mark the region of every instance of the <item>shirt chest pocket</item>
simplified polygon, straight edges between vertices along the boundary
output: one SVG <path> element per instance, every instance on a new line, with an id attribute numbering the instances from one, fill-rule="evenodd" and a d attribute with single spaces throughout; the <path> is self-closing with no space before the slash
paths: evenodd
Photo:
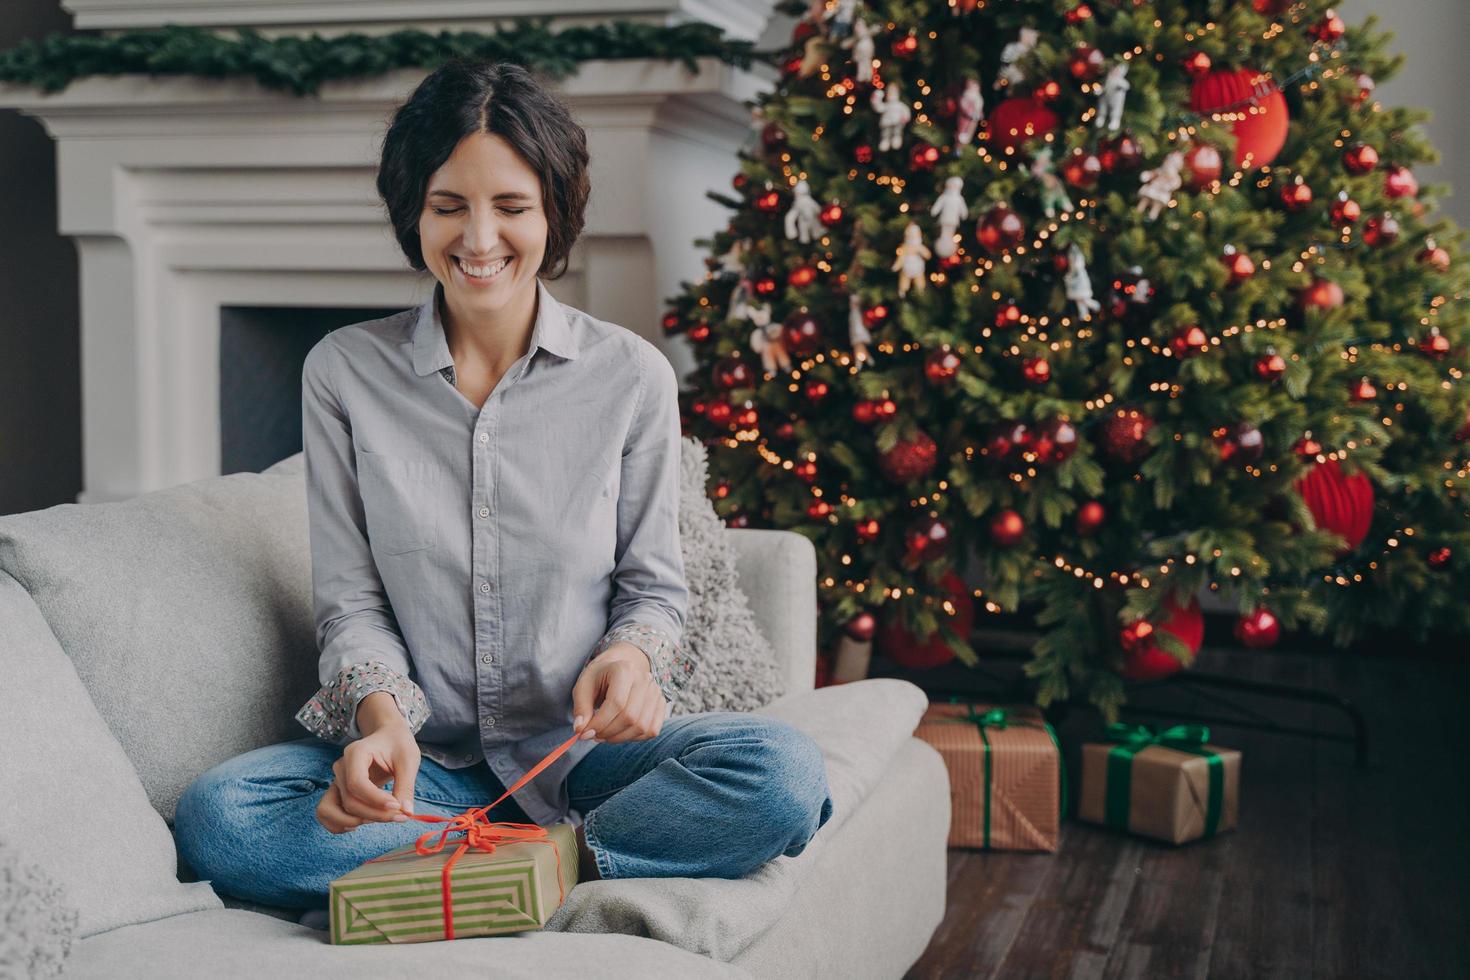
<path id="1" fill-rule="evenodd" d="M 376 553 L 392 556 L 415 552 L 436 546 L 438 537 L 438 523 L 436 509 L 437 491 L 444 475 L 437 463 L 359 449 L 357 453 L 359 483 L 370 544 Z"/>

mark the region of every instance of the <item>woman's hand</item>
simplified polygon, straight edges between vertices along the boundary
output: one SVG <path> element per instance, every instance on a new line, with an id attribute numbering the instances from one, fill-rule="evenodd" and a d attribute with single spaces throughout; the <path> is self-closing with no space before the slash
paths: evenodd
<path id="1" fill-rule="evenodd" d="M 652 674 L 648 656 L 632 643 L 620 642 L 612 645 L 586 665 L 574 686 L 572 694 L 575 731 L 581 733 L 583 739 L 594 738 L 600 742 L 627 742 L 647 739 L 657 736 L 666 717 L 667 703 Z"/>
<path id="2" fill-rule="evenodd" d="M 392 715 L 383 714 L 376 728 L 369 723 L 369 711 L 359 708 L 359 727 L 370 732 L 347 745 L 333 767 L 335 778 L 318 804 L 316 814 L 318 821 L 332 834 L 346 833 L 368 822 L 400 822 L 408 820 L 413 812 L 414 785 L 421 758 L 420 750 L 412 732 L 389 694 L 381 694 L 392 710 Z M 389 793 L 381 787 L 390 778 L 394 784 L 393 793 Z M 375 693 L 362 701 L 380 696 Z"/>

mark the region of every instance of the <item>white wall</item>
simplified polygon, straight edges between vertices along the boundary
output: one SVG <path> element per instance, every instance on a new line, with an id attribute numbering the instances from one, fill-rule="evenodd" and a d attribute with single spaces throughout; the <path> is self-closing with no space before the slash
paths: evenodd
<path id="1" fill-rule="evenodd" d="M 1429 109 L 1434 115 L 1425 126 L 1430 139 L 1442 158 L 1440 164 L 1414 168 L 1421 183 L 1449 182 L 1451 189 L 1440 201 L 1441 208 L 1462 227 L 1470 229 L 1470 116 L 1465 107 L 1465 94 L 1470 75 L 1467 53 L 1470 49 L 1470 3 L 1465 0 L 1345 0 L 1338 11 L 1351 23 L 1360 23 L 1369 12 L 1378 15 L 1381 26 L 1395 33 L 1389 47 L 1408 56 L 1397 77 L 1379 84 L 1374 95 L 1387 107 L 1403 106 Z"/>

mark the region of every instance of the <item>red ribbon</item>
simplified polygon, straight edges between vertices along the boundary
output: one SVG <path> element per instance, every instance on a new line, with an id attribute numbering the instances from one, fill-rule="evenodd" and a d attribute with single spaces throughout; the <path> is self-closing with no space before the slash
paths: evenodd
<path id="1" fill-rule="evenodd" d="M 431 831 L 421 836 L 415 844 L 415 851 L 421 855 L 435 854 L 443 849 L 450 834 L 462 833 L 466 834 L 443 867 L 441 875 L 441 891 L 446 940 L 454 939 L 451 872 L 456 862 L 471 846 L 489 854 L 500 844 L 527 842 L 539 842 L 551 845 L 556 855 L 559 902 L 564 901 L 565 893 L 561 874 L 560 853 L 555 843 L 549 839 L 546 829 L 538 825 L 509 822 L 492 822 L 485 819 L 487 813 L 549 766 L 579 739 L 581 735 L 576 734 L 555 749 L 491 804 L 470 809 L 453 817 L 425 814 L 408 814 L 413 819 L 425 822 L 447 822 L 447 826 L 437 832 L 439 840 L 431 844 L 427 842 L 437 834 Z M 395 852 L 363 863 L 374 863 L 402 856 Z"/>

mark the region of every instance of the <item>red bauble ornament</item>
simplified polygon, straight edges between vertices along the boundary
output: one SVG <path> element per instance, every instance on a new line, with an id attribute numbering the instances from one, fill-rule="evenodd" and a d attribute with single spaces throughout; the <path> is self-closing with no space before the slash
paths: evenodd
<path id="1" fill-rule="evenodd" d="M 961 361 L 959 355 L 947 348 L 930 351 L 926 356 L 924 369 L 927 379 L 933 384 L 940 385 L 949 383 L 957 376 Z"/>
<path id="2" fill-rule="evenodd" d="M 1040 102 L 1048 103 L 1053 102 L 1060 97 L 1062 91 L 1061 86 L 1055 79 L 1048 79 L 1036 87 L 1033 91 L 1033 97 Z"/>
<path id="3" fill-rule="evenodd" d="M 897 413 L 897 404 L 890 398 L 883 398 L 876 401 L 875 409 L 877 417 L 881 420 L 886 420 L 894 418 Z"/>
<path id="4" fill-rule="evenodd" d="M 1317 527 L 1336 533 L 1345 539 L 1345 545 L 1338 550 L 1339 557 L 1357 548 L 1365 538 L 1371 525 L 1375 496 L 1372 482 L 1365 473 L 1359 472 L 1349 476 L 1342 470 L 1336 459 L 1328 459 L 1313 466 L 1294 486 L 1312 514 Z"/>
<path id="5" fill-rule="evenodd" d="M 1022 313 L 1019 306 L 1013 301 L 1007 300 L 997 307 L 994 320 L 996 328 L 1001 329 L 1013 328 L 1021 323 Z"/>
<path id="6" fill-rule="evenodd" d="M 1413 196 L 1417 194 L 1418 188 L 1417 180 L 1409 169 L 1401 165 L 1389 167 L 1385 174 L 1384 193 L 1391 198 L 1400 198 Z"/>
<path id="7" fill-rule="evenodd" d="M 1230 274 L 1229 285 L 1233 286 L 1238 285 L 1252 277 L 1255 272 L 1255 264 L 1248 254 L 1236 250 L 1233 246 L 1227 245 L 1222 252 L 1221 260 Z"/>
<path id="8" fill-rule="evenodd" d="M 959 252 L 956 252 L 950 255 L 942 257 L 938 260 L 940 268 L 945 271 L 951 271 L 965 264 L 967 257 Z"/>
<path id="9" fill-rule="evenodd" d="M 1294 445 L 1293 449 L 1301 458 L 1311 458 L 1319 456 L 1323 451 L 1321 444 L 1312 438 L 1311 432 L 1307 431 Z"/>
<path id="10" fill-rule="evenodd" d="M 888 317 L 888 311 L 886 306 L 882 304 L 878 304 L 863 311 L 862 317 L 865 326 L 871 330 L 883 322 Z"/>
<path id="11" fill-rule="evenodd" d="M 1215 431 L 1214 436 L 1218 454 L 1221 462 L 1229 462 L 1234 459 L 1247 464 L 1259 461 L 1264 451 L 1264 437 L 1260 430 L 1249 422 L 1241 422 L 1232 429 L 1222 428 Z"/>
<path id="12" fill-rule="evenodd" d="M 1335 10 L 1329 9 L 1324 15 L 1322 19 L 1310 29 L 1309 33 L 1322 43 L 1331 43 L 1341 38 L 1346 30 L 1346 25 L 1342 18 L 1336 14 Z"/>
<path id="13" fill-rule="evenodd" d="M 715 365 L 712 372 L 712 380 L 716 388 L 726 391 L 752 386 L 753 382 L 753 375 L 748 365 L 736 355 L 727 355 L 719 360 Z"/>
<path id="14" fill-rule="evenodd" d="M 759 423 L 759 411 L 753 402 L 747 399 L 738 406 L 734 406 L 736 412 L 735 421 L 738 426 L 745 428 L 755 428 Z"/>
<path id="15" fill-rule="evenodd" d="M 781 209 L 781 195 L 774 189 L 769 189 L 758 196 L 755 200 L 755 207 L 762 212 L 771 213 Z"/>
<path id="16" fill-rule="evenodd" d="M 938 148 L 928 143 L 918 142 L 911 148 L 909 160 L 910 169 L 916 172 L 924 172 L 932 170 L 939 161 L 941 154 Z"/>
<path id="17" fill-rule="evenodd" d="M 805 382 L 804 392 L 808 400 L 814 404 L 818 404 L 829 395 L 829 387 L 826 382 L 818 379 L 811 379 Z"/>
<path id="18" fill-rule="evenodd" d="M 901 58 L 909 58 L 916 54 L 919 48 L 919 40 L 915 34 L 911 33 L 903 36 L 894 41 L 892 45 L 892 51 L 895 56 Z"/>
<path id="19" fill-rule="evenodd" d="M 1451 264 L 1451 258 L 1447 250 L 1437 245 L 1433 237 L 1426 237 L 1425 246 L 1416 256 L 1417 260 L 1422 264 L 1428 265 L 1441 273 L 1449 271 Z"/>
<path id="20" fill-rule="evenodd" d="M 1184 59 L 1182 65 L 1186 73 L 1192 78 L 1200 78 L 1209 72 L 1213 64 L 1212 60 L 1208 54 L 1202 51 L 1195 51 Z"/>
<path id="21" fill-rule="evenodd" d="M 726 526 L 733 528 L 745 528 L 749 526 L 749 516 L 744 513 L 735 513 L 726 518 L 725 522 Z"/>
<path id="22" fill-rule="evenodd" d="M 665 334 L 676 334 L 681 331 L 682 323 L 681 318 L 677 312 L 669 312 L 664 315 L 661 322 L 662 328 Z"/>
<path id="23" fill-rule="evenodd" d="M 1101 437 L 1104 450 L 1110 457 L 1124 462 L 1135 463 L 1143 459 L 1151 451 L 1147 437 L 1154 424 L 1151 418 L 1135 409 L 1119 409 L 1112 415 L 1106 418 L 1101 427 Z"/>
<path id="24" fill-rule="evenodd" d="M 1099 77 L 1106 59 L 1102 52 L 1094 46 L 1084 44 L 1076 47 L 1069 60 L 1069 71 L 1074 79 L 1080 82 L 1091 81 Z"/>
<path id="25" fill-rule="evenodd" d="M 734 189 L 740 191 L 746 187 L 749 181 L 748 176 L 742 172 L 738 172 L 732 178 L 731 182 Z"/>
<path id="26" fill-rule="evenodd" d="M 1252 611 L 1239 617 L 1234 628 L 1234 636 L 1244 646 L 1256 649 L 1273 646 L 1278 642 L 1280 634 L 1280 623 L 1276 616 L 1264 606 L 1258 606 Z"/>
<path id="27" fill-rule="evenodd" d="M 1061 172 L 1065 181 L 1071 185 L 1083 189 L 1094 188 L 1103 170 L 1101 160 L 1094 154 L 1078 149 L 1068 156 L 1061 167 Z"/>
<path id="28" fill-rule="evenodd" d="M 686 335 L 690 341 L 698 343 L 706 341 L 711 335 L 712 329 L 707 321 L 701 320 L 688 328 Z"/>
<path id="29" fill-rule="evenodd" d="M 933 471 L 937 461 L 937 446 L 932 438 L 919 429 L 909 440 L 901 439 L 890 449 L 879 456 L 879 469 L 890 482 L 901 485 L 921 479 Z"/>
<path id="30" fill-rule="evenodd" d="M 853 420 L 864 425 L 872 425 L 877 421 L 876 408 L 876 402 L 871 400 L 863 400 L 854 404 L 852 411 Z"/>
<path id="31" fill-rule="evenodd" d="M 779 287 L 777 282 L 773 275 L 767 274 L 761 276 L 754 281 L 753 286 L 756 295 L 763 297 L 768 297 L 774 295 L 777 291 Z"/>
<path id="32" fill-rule="evenodd" d="M 792 473 L 801 480 L 809 485 L 814 483 L 818 474 L 817 466 L 815 462 L 811 460 L 806 460 L 792 467 Z"/>
<path id="33" fill-rule="evenodd" d="M 1170 341 L 1170 348 L 1177 358 L 1183 359 L 1208 352 L 1209 346 L 1209 337 L 1199 325 L 1191 325 L 1180 328 Z"/>
<path id="34" fill-rule="evenodd" d="M 879 628 L 874 639 L 875 648 L 887 659 L 900 666 L 913 670 L 933 668 L 953 660 L 956 655 L 938 630 L 922 641 L 903 627 L 894 605 L 894 611 Z M 942 579 L 941 584 L 955 612 L 946 625 L 957 635 L 968 640 L 973 626 L 974 612 L 973 597 L 961 578 L 951 568 Z"/>
<path id="35" fill-rule="evenodd" d="M 1026 529 L 1024 520 L 1019 513 L 1011 509 L 1005 509 L 994 515 L 989 525 L 990 537 L 994 544 L 1003 548 L 1013 547 L 1023 540 Z"/>
<path id="36" fill-rule="evenodd" d="M 1023 360 L 1022 369 L 1023 375 L 1027 381 L 1033 384 L 1043 384 L 1050 380 L 1051 374 L 1051 365 L 1045 357 L 1031 357 Z"/>
<path id="37" fill-rule="evenodd" d="M 912 563 L 935 561 L 947 551 L 950 536 L 948 527 L 935 514 L 925 514 L 916 519 L 905 532 L 906 557 Z"/>
<path id="38" fill-rule="evenodd" d="M 989 210 L 981 220 L 977 228 L 977 239 L 980 245 L 992 254 L 997 254 L 1020 245 L 1025 235 L 1025 228 L 1020 216 L 1004 205 L 996 205 Z"/>
<path id="39" fill-rule="evenodd" d="M 1345 301 L 1345 296 L 1341 287 L 1330 280 L 1315 278 L 1310 286 L 1303 290 L 1299 298 L 1299 304 L 1304 310 L 1317 309 L 1331 309 L 1341 307 Z"/>
<path id="40" fill-rule="evenodd" d="M 1267 16 L 1274 16 L 1284 12 L 1295 0 L 1253 0 L 1252 6 L 1257 12 Z"/>
<path id="41" fill-rule="evenodd" d="M 1142 164 L 1142 152 L 1135 139 L 1125 131 L 1113 136 L 1107 137 L 1099 142 L 1100 160 L 1107 173 L 1128 172 L 1136 169 Z"/>
<path id="42" fill-rule="evenodd" d="M 854 527 L 857 538 L 862 543 L 870 543 L 878 538 L 880 530 L 880 524 L 876 519 L 868 518 L 857 522 Z"/>
<path id="43" fill-rule="evenodd" d="M 1095 500 L 1091 500 L 1083 503 L 1078 509 L 1075 522 L 1077 533 L 1083 536 L 1089 536 L 1101 528 L 1106 518 L 1106 510 L 1100 502 Z"/>
<path id="44" fill-rule="evenodd" d="M 1025 424 L 1017 422 L 1002 422 L 991 426 L 987 431 L 983 453 L 990 462 L 996 464 L 1003 464 L 1029 451 L 1033 440 L 1032 434 Z"/>
<path id="45" fill-rule="evenodd" d="M 1375 148 L 1365 143 L 1359 142 L 1349 147 L 1343 153 L 1343 163 L 1348 172 L 1355 175 L 1363 175 L 1373 170 L 1378 164 L 1379 156 Z"/>
<path id="46" fill-rule="evenodd" d="M 834 202 L 829 204 L 820 211 L 819 218 L 825 227 L 832 227 L 840 223 L 843 217 L 844 212 L 840 204 Z"/>
<path id="47" fill-rule="evenodd" d="M 1087 4 L 1083 3 L 1076 6 L 1068 10 L 1065 15 L 1065 19 L 1068 24 L 1076 25 L 1092 18 L 1093 14 L 1091 9 Z"/>
<path id="48" fill-rule="evenodd" d="M 1106 306 L 1111 315 L 1132 328 L 1141 327 L 1151 321 L 1155 296 L 1155 288 L 1149 279 L 1143 275 L 1140 267 L 1132 266 L 1126 271 L 1115 275 L 1110 283 Z"/>
<path id="49" fill-rule="evenodd" d="M 1154 636 L 1159 631 L 1171 633 L 1185 644 L 1192 656 L 1198 653 L 1203 637 L 1203 621 L 1197 602 L 1192 598 L 1182 607 L 1171 598 L 1164 605 L 1163 610 L 1167 617 L 1162 623 L 1154 624 L 1141 620 L 1124 627 L 1119 638 L 1125 652 L 1124 662 L 1119 672 L 1125 679 L 1135 681 L 1157 680 L 1176 673 L 1184 666 L 1178 659 L 1158 646 Z"/>
<path id="50" fill-rule="evenodd" d="M 1287 368 L 1287 364 L 1284 358 L 1273 351 L 1269 351 L 1256 362 L 1255 368 L 1259 377 L 1269 382 L 1274 382 L 1283 376 Z"/>
<path id="51" fill-rule="evenodd" d="M 789 351 L 796 354 L 811 353 L 817 349 L 821 341 L 820 327 L 816 319 L 804 309 L 798 309 L 786 317 L 783 323 L 783 339 Z"/>
<path id="52" fill-rule="evenodd" d="M 1365 72 L 1359 72 L 1355 79 L 1357 87 L 1357 91 L 1352 101 L 1356 103 L 1361 103 L 1367 100 L 1371 95 L 1375 89 L 1376 85 L 1375 81 L 1370 75 Z"/>
<path id="53" fill-rule="evenodd" d="M 1450 351 L 1451 347 L 1449 339 L 1440 332 L 1437 326 L 1431 326 L 1428 332 L 1420 341 L 1418 345 L 1420 352 L 1436 360 L 1443 359 Z"/>
<path id="54" fill-rule="evenodd" d="M 1396 219 L 1389 212 L 1371 218 L 1365 223 L 1362 235 L 1363 241 L 1371 247 L 1382 247 L 1391 244 L 1396 241 L 1400 233 L 1400 226 Z"/>
<path id="55" fill-rule="evenodd" d="M 788 136 L 785 130 L 776 122 L 769 122 L 762 128 L 761 139 L 763 144 L 767 150 L 776 150 L 786 145 L 788 141 Z"/>
<path id="56" fill-rule="evenodd" d="M 1191 88 L 1191 109 L 1201 115 L 1228 114 L 1236 140 L 1234 163 L 1238 167 L 1265 167 L 1274 160 L 1284 146 L 1289 124 L 1289 114 L 1286 100 L 1274 82 L 1260 72 L 1247 68 L 1215 70 L 1195 80 Z"/>
<path id="57" fill-rule="evenodd" d="M 1280 197 L 1283 206 L 1287 211 L 1298 212 L 1303 210 L 1310 205 L 1313 199 L 1313 193 L 1311 188 L 1299 174 L 1293 180 L 1282 187 Z"/>
<path id="58" fill-rule="evenodd" d="M 1330 216 L 1332 224 L 1339 227 L 1353 224 L 1361 217 L 1361 208 L 1356 202 L 1352 200 L 1347 191 L 1341 191 L 1332 206 Z"/>
<path id="59" fill-rule="evenodd" d="M 1193 145 L 1185 154 L 1186 173 L 1184 182 L 1191 190 L 1198 191 L 1210 186 L 1214 182 L 1220 179 L 1223 172 L 1223 159 L 1218 149 L 1208 144 L 1199 143 Z"/>
<path id="60" fill-rule="evenodd" d="M 791 441 L 795 436 L 795 428 L 793 423 L 786 419 L 776 426 L 773 433 L 776 438 L 785 441 Z"/>
<path id="61" fill-rule="evenodd" d="M 1443 570 L 1448 567 L 1452 557 L 1452 550 L 1447 546 L 1441 546 L 1431 551 L 1426 557 L 1426 561 L 1431 568 L 1437 571 Z"/>
<path id="62" fill-rule="evenodd" d="M 1038 463 L 1059 463 L 1070 457 L 1077 447 L 1078 435 L 1075 427 L 1065 419 L 1055 419 L 1048 422 L 1040 428 L 1031 447 Z"/>
<path id="63" fill-rule="evenodd" d="M 1351 385 L 1349 391 L 1351 402 L 1365 402 L 1374 400 L 1378 393 L 1376 388 L 1367 377 L 1363 377 L 1357 382 Z"/>
<path id="64" fill-rule="evenodd" d="M 809 285 L 816 280 L 818 273 L 816 269 L 809 265 L 799 265 L 790 271 L 788 275 L 788 284 L 795 288 L 801 288 Z"/>
<path id="65" fill-rule="evenodd" d="M 809 518 L 815 521 L 826 521 L 829 516 L 832 512 L 832 506 L 825 500 L 819 498 L 814 500 L 808 505 L 806 513 Z"/>
<path id="66" fill-rule="evenodd" d="M 1058 115 L 1037 99 L 1029 96 L 1007 99 L 996 106 L 986 121 L 986 139 L 996 149 L 1002 151 L 1010 147 L 1017 147 L 1033 137 L 1042 136 L 1055 130 L 1059 122 Z"/>
<path id="67" fill-rule="evenodd" d="M 734 415 L 734 408 L 726 401 L 720 400 L 709 403 L 704 415 L 710 423 L 718 427 L 728 426 Z"/>
<path id="68" fill-rule="evenodd" d="M 845 635 L 857 641 L 865 642 L 873 638 L 876 628 L 876 618 L 869 612 L 864 611 L 852 618 L 844 628 Z"/>
<path id="69" fill-rule="evenodd" d="M 867 144 L 858 144 L 853 150 L 855 162 L 862 164 L 868 164 L 872 162 L 874 153 L 873 148 Z"/>

